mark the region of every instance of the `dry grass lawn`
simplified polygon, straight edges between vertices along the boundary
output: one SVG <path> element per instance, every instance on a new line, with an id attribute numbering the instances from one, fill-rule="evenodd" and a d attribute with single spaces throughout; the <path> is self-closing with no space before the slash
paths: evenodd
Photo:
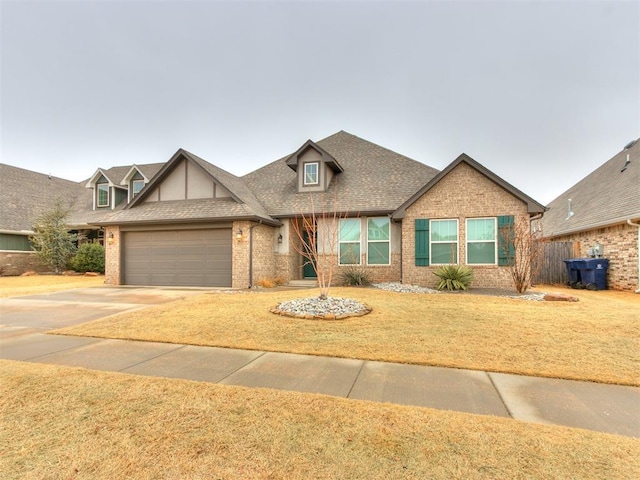
<path id="1" fill-rule="evenodd" d="M 402 294 L 374 289 L 333 288 L 331 295 L 356 299 L 372 306 L 373 312 L 367 316 L 339 321 L 303 320 L 277 316 L 269 312 L 270 307 L 288 299 L 314 295 L 317 291 L 266 291 L 235 293 L 206 293 L 163 305 L 60 330 L 55 333 L 298 353 L 452 367 L 633 385 L 640 385 L 639 367 L 640 363 L 640 295 L 621 292 L 560 290 L 579 296 L 580 302 L 538 302 L 515 299 L 463 294 Z"/>
<path id="2" fill-rule="evenodd" d="M 0 360 L 0 478 L 7 479 L 203 479 L 421 479 L 434 478 L 505 479 L 554 478 L 607 479 L 640 478 L 640 440 L 564 427 L 529 424 L 507 419 L 263 389 L 249 389 L 179 380 L 161 379 Z"/>
<path id="3" fill-rule="evenodd" d="M 93 277 L 77 276 L 47 275 L 34 275 L 32 276 L 20 276 L 0 277 L 0 298 L 39 294 L 71 289 L 76 288 L 83 288 L 104 285 L 104 276 Z"/>

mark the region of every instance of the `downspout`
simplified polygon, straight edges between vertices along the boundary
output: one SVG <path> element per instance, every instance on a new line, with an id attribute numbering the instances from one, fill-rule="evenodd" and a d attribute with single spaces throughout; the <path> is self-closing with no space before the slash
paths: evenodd
<path id="1" fill-rule="evenodd" d="M 631 219 L 628 219 L 627 222 L 629 225 L 634 226 L 638 229 L 638 289 L 634 292 L 636 293 L 640 293 L 640 224 L 631 222 Z"/>

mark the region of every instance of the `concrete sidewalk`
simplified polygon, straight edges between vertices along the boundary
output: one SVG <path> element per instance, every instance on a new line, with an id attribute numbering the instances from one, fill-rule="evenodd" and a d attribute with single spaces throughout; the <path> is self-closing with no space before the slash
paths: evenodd
<path id="1" fill-rule="evenodd" d="M 0 343 L 0 358 L 151 376 L 187 379 L 229 385 L 236 385 L 325 394 L 334 396 L 506 417 L 529 422 L 568 426 L 640 438 L 640 388 L 465 370 L 270 352 L 240 350 L 158 343 L 47 335 L 39 329 L 26 326 L 4 326 Z"/>

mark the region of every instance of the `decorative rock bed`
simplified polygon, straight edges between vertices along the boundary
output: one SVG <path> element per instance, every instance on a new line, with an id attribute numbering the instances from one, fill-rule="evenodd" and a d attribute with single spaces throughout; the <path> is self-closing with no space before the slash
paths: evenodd
<path id="1" fill-rule="evenodd" d="M 321 320 L 337 320 L 366 315 L 373 310 L 363 303 L 348 299 L 337 297 L 330 297 L 323 300 L 317 297 L 299 299 L 283 302 L 271 309 L 271 313 L 295 318 Z"/>

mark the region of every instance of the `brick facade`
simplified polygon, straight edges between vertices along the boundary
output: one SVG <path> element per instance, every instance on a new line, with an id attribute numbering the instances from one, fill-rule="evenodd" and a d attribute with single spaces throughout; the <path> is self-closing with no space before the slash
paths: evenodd
<path id="1" fill-rule="evenodd" d="M 458 258 L 460 264 L 466 264 L 466 239 L 465 222 L 466 218 L 495 217 L 502 215 L 514 215 L 517 221 L 528 221 L 527 205 L 522 201 L 467 164 L 460 163 L 407 209 L 402 224 L 402 282 L 434 288 L 437 284 L 437 278 L 433 273 L 439 266 L 415 266 L 415 219 L 457 219 L 459 227 L 458 238 Z M 471 265 L 475 277 L 470 287 L 485 288 L 514 288 L 509 267 L 493 265 Z"/>
<path id="2" fill-rule="evenodd" d="M 105 227 L 105 284 L 112 285 L 121 285 L 121 235 L 120 228 L 116 226 Z M 110 238 L 112 234 L 114 238 Z"/>
<path id="3" fill-rule="evenodd" d="M 616 290 L 623 290 L 634 291 L 639 288 L 638 273 L 638 228 L 625 223 L 612 226 L 555 237 L 552 241 L 568 241 L 577 242 L 579 246 L 579 258 L 589 258 L 589 249 L 598 243 L 604 246 L 603 257 L 609 259 L 609 267 L 607 271 L 608 288 Z"/>
<path id="4" fill-rule="evenodd" d="M 34 271 L 38 273 L 51 273 L 54 271 L 49 267 L 42 264 L 35 252 L 17 251 L 0 251 L 0 275 L 5 276 L 15 276 L 20 275 L 28 271 Z"/>

